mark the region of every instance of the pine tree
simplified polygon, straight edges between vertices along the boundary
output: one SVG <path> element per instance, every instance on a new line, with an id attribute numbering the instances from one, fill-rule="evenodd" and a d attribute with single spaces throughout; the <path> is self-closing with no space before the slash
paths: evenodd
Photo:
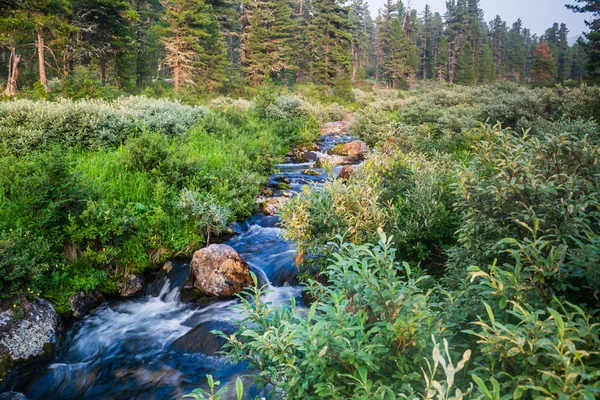
<path id="1" fill-rule="evenodd" d="M 586 70 L 585 71 L 585 67 L 588 61 L 584 46 L 579 42 L 574 44 L 571 50 L 572 58 L 571 75 L 570 79 L 581 81 L 584 79 Z"/>
<path id="2" fill-rule="evenodd" d="M 443 35 L 437 47 L 436 68 L 436 73 L 441 86 L 443 86 L 447 79 L 448 70 L 449 46 L 448 39 Z"/>
<path id="3" fill-rule="evenodd" d="M 373 22 L 367 4 L 360 0 L 353 0 L 350 6 L 349 13 L 349 19 L 352 24 L 352 65 L 352 83 L 358 82 L 359 76 L 365 76 L 365 69 L 368 65 L 373 51 L 372 45 L 374 30 Z"/>
<path id="4" fill-rule="evenodd" d="M 379 15 L 376 22 L 375 50 L 376 58 L 376 64 L 375 77 L 377 81 L 383 76 L 388 75 L 385 70 L 386 58 L 388 57 L 390 50 L 391 26 L 394 19 L 399 18 L 398 13 L 398 9 L 402 3 L 394 4 L 391 0 L 387 0 L 384 6 L 383 10 L 379 10 Z"/>
<path id="5" fill-rule="evenodd" d="M 134 49 L 133 34 L 133 22 L 138 16 L 129 3 L 118 0 L 75 0 L 73 4 L 73 24 L 78 30 L 76 45 L 78 50 L 74 56 L 84 65 L 88 66 L 94 62 L 98 64 L 102 83 L 107 85 L 109 77 L 109 68 L 113 68 L 119 84 L 125 87 L 134 76 L 133 59 Z"/>
<path id="6" fill-rule="evenodd" d="M 350 33 L 352 26 L 347 17 L 348 11 L 338 0 L 316 0 L 312 3 L 313 9 L 313 17 L 307 29 L 307 33 L 312 59 L 312 74 L 316 81 L 323 85 L 324 92 L 328 95 L 330 87 L 341 91 L 348 87 L 350 76 L 349 72 L 351 59 L 350 48 L 352 37 Z"/>
<path id="7" fill-rule="evenodd" d="M 409 45 L 402 26 L 402 22 L 400 18 L 394 18 L 391 24 L 391 27 L 389 41 L 389 51 L 385 60 L 385 68 L 388 81 L 392 88 L 398 88 L 402 80 L 404 80 L 408 70 L 407 59 Z"/>
<path id="8" fill-rule="evenodd" d="M 485 43 L 482 48 L 482 54 L 480 63 L 479 80 L 480 83 L 487 84 L 494 82 L 495 78 L 493 55 L 491 48 Z"/>
<path id="9" fill-rule="evenodd" d="M 507 40 L 507 27 L 506 22 L 502 21 L 501 16 L 497 16 L 490 24 L 491 48 L 493 53 L 494 63 L 494 68 L 498 76 L 502 76 L 504 72 L 505 52 L 505 48 Z"/>
<path id="10" fill-rule="evenodd" d="M 253 0 L 247 6 L 248 19 L 247 34 L 243 39 L 246 52 L 246 56 L 243 62 L 243 68 L 255 88 L 267 74 L 272 78 L 276 78 L 285 70 L 295 69 L 290 62 L 292 50 L 290 46 L 290 40 L 292 32 L 291 10 L 286 0 Z"/>
<path id="11" fill-rule="evenodd" d="M 525 65 L 525 49 L 524 38 L 522 35 L 522 22 L 519 18 L 513 25 L 507 36 L 506 55 L 506 72 L 508 76 L 518 83 L 520 82 L 523 76 Z"/>
<path id="12" fill-rule="evenodd" d="M 585 46 L 585 50 L 587 54 L 588 60 L 586 66 L 588 74 L 588 78 L 596 82 L 600 82 L 600 0 L 574 0 L 582 5 L 567 5 L 566 7 L 576 12 L 585 13 L 592 13 L 593 19 L 586 21 L 586 25 L 590 28 L 590 32 L 586 36 L 588 40 Z"/>
<path id="13" fill-rule="evenodd" d="M 186 86 L 194 85 L 211 90 L 219 86 L 225 78 L 224 71 L 226 63 L 225 43 L 217 21 L 211 12 L 210 6 L 203 0 L 164 0 L 162 4 L 165 8 L 164 20 L 167 24 L 159 30 L 162 35 L 161 40 L 164 45 L 166 61 L 172 70 L 175 92 Z"/>
<path id="14" fill-rule="evenodd" d="M 557 79 L 559 82 L 563 82 L 569 78 L 571 73 L 572 59 L 571 48 L 568 42 L 568 35 L 569 31 L 564 23 L 560 25 L 558 33 L 558 48 L 557 71 Z"/>
<path id="15" fill-rule="evenodd" d="M 532 75 L 535 85 L 544 86 L 552 84 L 554 81 L 556 68 L 556 64 L 549 45 L 548 43 L 544 41 L 537 46 L 534 52 L 535 59 L 532 65 Z"/>
<path id="16" fill-rule="evenodd" d="M 460 55 L 459 54 L 456 76 L 456 83 L 466 85 L 475 85 L 477 78 L 476 71 L 474 63 L 472 46 L 468 41 L 464 46 Z"/>

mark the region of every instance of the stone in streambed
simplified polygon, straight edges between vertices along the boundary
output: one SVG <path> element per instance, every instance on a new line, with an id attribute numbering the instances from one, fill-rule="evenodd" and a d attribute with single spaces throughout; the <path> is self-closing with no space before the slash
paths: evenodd
<path id="1" fill-rule="evenodd" d="M 171 347 L 193 353 L 201 353 L 210 356 L 215 356 L 222 350 L 227 341 L 226 339 L 212 333 L 211 331 L 216 330 L 220 331 L 228 335 L 234 334 L 237 330 L 237 326 L 231 322 L 225 321 L 207 321 L 201 323 L 184 335 L 175 340 Z"/>
<path id="2" fill-rule="evenodd" d="M 348 179 L 355 175 L 356 175 L 357 170 L 357 166 L 353 165 L 345 165 L 341 170 L 338 176 L 342 179 Z"/>
<path id="3" fill-rule="evenodd" d="M 85 292 L 86 291 L 79 291 L 74 295 L 70 297 L 69 302 L 71 307 L 72 313 L 74 317 L 79 318 L 84 316 L 99 305 L 100 305 L 103 299 L 102 294 L 96 289 Z"/>
<path id="4" fill-rule="evenodd" d="M 121 297 L 130 297 L 137 296 L 143 294 L 144 290 L 144 280 L 142 276 L 135 274 L 129 274 L 117 283 L 117 289 Z"/>
<path id="5" fill-rule="evenodd" d="M 264 201 L 262 204 L 263 213 L 266 215 L 272 216 L 276 214 L 279 209 L 283 207 L 283 205 L 290 199 L 287 197 L 274 197 Z"/>
<path id="6" fill-rule="evenodd" d="M 325 166 L 328 161 L 332 166 L 341 165 L 350 165 L 355 164 L 360 161 L 356 157 L 348 156 L 337 155 L 330 155 L 318 159 L 315 164 L 315 167 L 320 168 Z"/>
<path id="7" fill-rule="evenodd" d="M 194 253 L 190 267 L 190 281 L 196 289 L 204 295 L 226 297 L 232 297 L 239 293 L 246 287 L 253 285 L 249 267 L 232 247 L 221 244 L 213 244 Z"/>
<path id="8" fill-rule="evenodd" d="M 359 160 L 362 160 L 369 149 L 365 142 L 360 140 L 356 140 L 351 142 L 338 146 L 334 149 L 335 154 L 343 156 L 347 156 L 355 158 Z"/>
<path id="9" fill-rule="evenodd" d="M 43 299 L 38 298 L 33 300 L 22 299 L 19 307 L 12 307 L 0 312 L 0 380 L 14 368 L 18 368 L 28 363 L 51 359 L 54 355 L 55 350 L 59 344 L 60 332 L 60 319 L 57 313 L 49 302 Z"/>

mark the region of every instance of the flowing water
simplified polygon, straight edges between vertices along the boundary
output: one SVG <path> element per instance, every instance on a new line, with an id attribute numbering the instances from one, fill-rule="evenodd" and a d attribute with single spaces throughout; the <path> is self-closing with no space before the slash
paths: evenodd
<path id="1" fill-rule="evenodd" d="M 84 318 L 74 323 L 67 332 L 65 340 L 53 363 L 28 372 L 19 377 L 14 390 L 24 392 L 29 399 L 175 399 L 206 383 L 205 374 L 211 374 L 223 383 L 234 381 L 236 377 L 245 372 L 244 366 L 228 363 L 225 357 L 190 353 L 173 348 L 170 344 L 203 321 L 223 321 L 242 317 L 237 300 L 225 300 L 202 306 L 179 301 L 179 291 L 189 273 L 189 263 L 175 262 L 171 273 L 148 285 L 146 296 L 133 299 L 106 302 Z M 272 304 L 289 303 L 291 296 L 300 299 L 302 288 L 297 285 L 297 270 L 294 263 L 295 247 L 282 239 L 277 216 L 255 216 L 233 226 L 238 233 L 226 243 L 236 249 L 262 281 L 271 282 L 271 292 L 265 295 Z M 319 184 L 327 179 L 326 171 L 317 168 L 318 175 L 303 174 L 304 169 L 313 167 L 313 163 L 290 163 L 278 165 L 279 172 L 270 178 L 274 184 L 283 180 L 289 183 L 293 191 L 298 191 L 306 184 Z M 320 142 L 321 151 L 326 152 L 338 143 L 350 141 L 349 136 L 324 136 Z"/>

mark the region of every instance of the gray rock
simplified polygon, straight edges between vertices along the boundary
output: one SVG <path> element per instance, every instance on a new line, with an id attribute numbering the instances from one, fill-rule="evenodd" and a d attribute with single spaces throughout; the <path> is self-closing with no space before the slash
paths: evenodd
<path id="1" fill-rule="evenodd" d="M 70 306 L 74 317 L 79 318 L 84 316 L 99 305 L 100 305 L 103 299 L 102 295 L 96 288 L 87 292 L 81 291 L 78 292 L 69 299 Z"/>
<path id="2" fill-rule="evenodd" d="M 135 274 L 128 274 L 125 278 L 117 283 L 117 289 L 121 297 L 131 297 L 143 294 L 144 290 L 144 280 L 142 276 Z"/>
<path id="3" fill-rule="evenodd" d="M 194 253 L 192 261 L 190 265 L 190 279 L 194 287 L 199 290 L 202 294 L 214 296 L 229 297 L 233 296 L 241 292 L 245 288 L 253 284 L 249 267 L 232 247 L 221 244 L 213 244 Z"/>
<path id="4" fill-rule="evenodd" d="M 231 322 L 225 321 L 215 321 L 213 320 L 200 323 L 187 333 L 177 339 L 172 343 L 172 347 L 178 349 L 194 353 L 202 353 L 206 355 L 213 356 L 217 355 L 223 348 L 227 340 L 210 332 L 216 330 L 223 332 L 227 335 L 231 335 L 237 331 L 237 326 Z"/>
<path id="5" fill-rule="evenodd" d="M 52 358 L 59 342 L 60 326 L 60 318 L 50 303 L 42 298 L 27 302 L 17 309 L 10 309 L 0 313 L 0 358 L 9 357 L 14 367 L 35 360 Z M 17 315 L 17 310 L 25 312 L 23 316 Z"/>

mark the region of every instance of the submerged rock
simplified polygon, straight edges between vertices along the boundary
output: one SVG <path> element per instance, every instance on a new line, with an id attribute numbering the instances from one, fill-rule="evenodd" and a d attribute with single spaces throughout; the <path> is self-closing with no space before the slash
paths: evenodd
<path id="1" fill-rule="evenodd" d="M 227 341 L 226 339 L 212 333 L 213 330 L 217 330 L 229 335 L 234 334 L 237 330 L 237 326 L 231 322 L 225 321 L 207 321 L 201 323 L 184 335 L 175 340 L 172 344 L 172 347 L 178 349 L 194 353 L 202 353 L 209 356 L 213 356 L 218 355 L 218 352 L 222 350 Z"/>
<path id="2" fill-rule="evenodd" d="M 131 297 L 143 294 L 144 290 L 144 280 L 142 276 L 135 274 L 128 274 L 125 278 L 117 283 L 117 289 L 121 297 Z"/>
<path id="3" fill-rule="evenodd" d="M 249 267 L 232 247 L 221 244 L 213 244 L 194 253 L 191 264 L 190 279 L 194 287 L 199 290 L 202 294 L 215 296 L 230 297 L 240 293 L 244 288 L 253 284 Z"/>
<path id="4" fill-rule="evenodd" d="M 39 298 L 31 301 L 23 300 L 19 308 L 11 308 L 0 313 L 0 379 L 9 370 L 36 361 L 51 359 L 59 343 L 60 331 L 60 319 L 57 313 L 48 301 Z"/>
<path id="5" fill-rule="evenodd" d="M 72 313 L 74 317 L 78 318 L 82 317 L 101 304 L 103 298 L 101 294 L 97 289 L 94 289 L 86 292 L 84 291 L 79 291 L 74 295 L 70 297 L 69 302 L 71 307 Z"/>

